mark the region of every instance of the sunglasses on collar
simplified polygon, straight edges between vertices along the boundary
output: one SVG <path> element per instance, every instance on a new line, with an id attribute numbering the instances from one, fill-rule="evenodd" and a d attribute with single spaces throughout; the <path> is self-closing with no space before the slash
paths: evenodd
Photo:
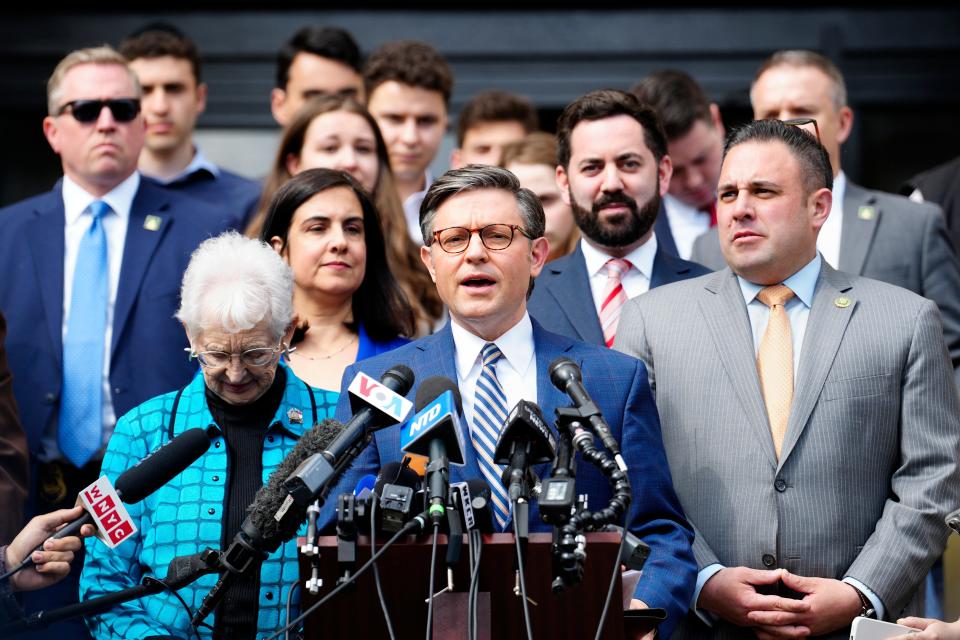
<path id="1" fill-rule="evenodd" d="M 68 111 L 78 122 L 86 124 L 94 122 L 99 118 L 104 107 L 109 108 L 115 121 L 123 123 L 130 122 L 136 118 L 140 111 L 140 100 L 136 98 L 119 98 L 106 100 L 84 99 L 70 101 L 61 107 L 57 115 L 62 115 Z"/>

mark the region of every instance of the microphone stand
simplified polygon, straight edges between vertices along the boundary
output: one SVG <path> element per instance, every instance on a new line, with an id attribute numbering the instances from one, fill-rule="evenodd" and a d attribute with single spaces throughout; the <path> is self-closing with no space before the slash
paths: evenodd
<path id="1" fill-rule="evenodd" d="M 53 624 L 74 617 L 95 615 L 105 612 L 122 603 L 167 591 L 177 591 L 205 575 L 218 572 L 218 553 L 210 548 L 199 554 L 175 558 L 168 567 L 167 576 L 163 581 L 151 576 L 144 577 L 141 584 L 85 601 L 49 611 L 38 611 L 23 619 L 0 627 L 0 637 L 5 638 L 28 631 L 44 629 Z"/>

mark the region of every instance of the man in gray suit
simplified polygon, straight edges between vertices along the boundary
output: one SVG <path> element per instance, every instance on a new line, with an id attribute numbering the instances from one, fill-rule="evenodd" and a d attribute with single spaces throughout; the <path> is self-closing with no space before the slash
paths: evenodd
<path id="1" fill-rule="evenodd" d="M 853 617 L 864 614 L 890 619 L 922 610 L 922 578 L 944 547 L 948 533 L 942 517 L 957 505 L 960 484 L 956 461 L 960 443 L 960 405 L 935 304 L 901 288 L 834 270 L 817 251 L 817 236 L 831 209 L 833 176 L 826 150 L 804 131 L 775 120 L 753 121 L 733 134 L 726 144 L 719 186 L 718 225 L 722 250 L 728 269 L 657 289 L 625 305 L 615 347 L 645 360 L 660 414 L 667 455 L 681 503 L 696 532 L 694 548 L 699 574 L 690 612 L 677 637 L 744 637 L 748 626 L 760 638 L 819 636 L 845 638 Z"/>
<path id="2" fill-rule="evenodd" d="M 751 88 L 750 96 L 755 119 L 816 118 L 820 138 L 829 153 L 834 176 L 833 207 L 819 235 L 818 248 L 824 260 L 837 269 L 901 286 L 934 301 L 939 307 L 944 327 L 944 333 L 959 384 L 960 380 L 960 273 L 940 208 L 932 204 L 919 204 L 897 195 L 866 189 L 849 181 L 841 168 L 841 146 L 850 135 L 853 119 L 842 74 L 832 62 L 814 51 L 778 51 L 760 66 Z M 696 240 L 691 260 L 714 269 L 726 267 L 717 239 L 716 228 Z"/>

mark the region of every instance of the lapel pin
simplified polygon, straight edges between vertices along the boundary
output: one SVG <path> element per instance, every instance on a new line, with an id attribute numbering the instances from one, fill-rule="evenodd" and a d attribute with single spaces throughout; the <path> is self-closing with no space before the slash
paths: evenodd
<path id="1" fill-rule="evenodd" d="M 288 420 L 293 424 L 303 424 L 303 415 L 301 411 L 297 408 L 290 408 L 287 413 Z"/>
<path id="2" fill-rule="evenodd" d="M 153 215 L 147 215 L 144 220 L 143 228 L 148 231 L 158 231 L 162 224 L 162 220 L 159 216 Z"/>
<path id="3" fill-rule="evenodd" d="M 834 300 L 835 306 L 842 309 L 851 306 L 851 299 L 844 297 L 839 297 Z"/>
<path id="4" fill-rule="evenodd" d="M 876 216 L 876 211 L 874 207 L 869 205 L 864 205 L 859 208 L 858 213 L 858 218 L 866 221 L 873 220 Z"/>

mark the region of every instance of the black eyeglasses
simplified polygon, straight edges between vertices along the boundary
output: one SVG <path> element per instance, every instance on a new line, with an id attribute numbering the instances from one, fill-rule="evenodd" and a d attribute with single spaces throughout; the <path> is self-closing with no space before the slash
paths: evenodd
<path id="1" fill-rule="evenodd" d="M 433 236 L 445 252 L 455 254 L 464 252 L 469 245 L 473 233 L 478 233 L 482 243 L 487 249 L 497 251 L 506 249 L 512 242 L 516 230 L 526 237 L 530 237 L 519 225 L 501 224 L 489 224 L 480 228 L 469 229 L 460 227 L 452 227 L 440 230 L 434 231 Z"/>
<path id="2" fill-rule="evenodd" d="M 818 125 L 816 120 L 812 118 L 799 118 L 795 119 L 783 120 L 783 124 L 799 127 L 802 130 L 807 131 L 804 127 L 812 124 L 817 141 L 822 144 L 819 131 Z"/>
<path id="3" fill-rule="evenodd" d="M 69 110 L 72 116 L 80 123 L 88 124 L 97 121 L 104 107 L 109 108 L 114 119 L 118 122 L 126 123 L 134 120 L 140 112 L 140 100 L 136 98 L 118 98 L 105 100 L 84 99 L 71 101 L 63 105 L 59 110 L 57 116 L 62 115 Z"/>

